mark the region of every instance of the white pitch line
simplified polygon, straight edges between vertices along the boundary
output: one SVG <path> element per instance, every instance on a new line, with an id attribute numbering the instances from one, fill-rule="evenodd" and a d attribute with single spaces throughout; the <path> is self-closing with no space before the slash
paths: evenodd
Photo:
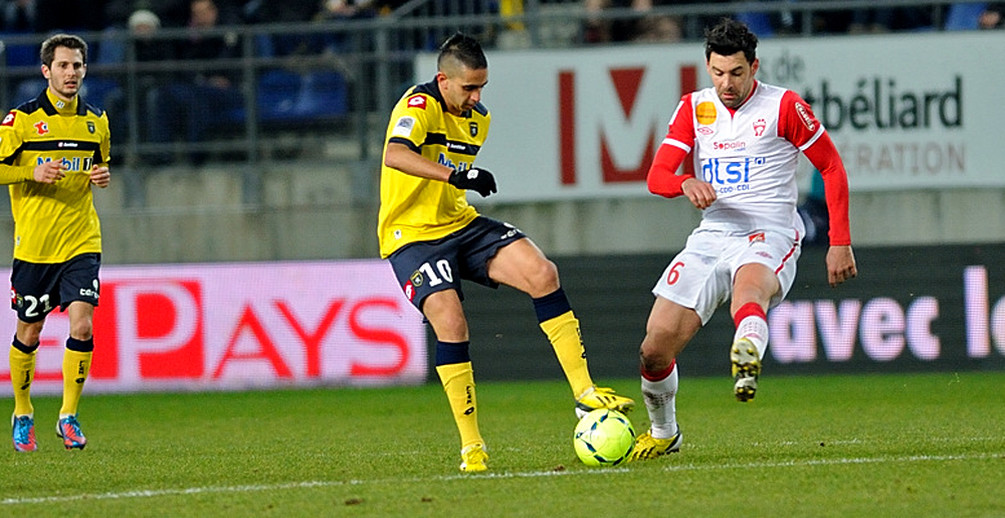
<path id="1" fill-rule="evenodd" d="M 182 488 L 178 489 L 148 490 L 39 497 L 7 498 L 0 500 L 0 505 L 9 506 L 33 504 L 60 503 L 88 500 L 108 500 L 218 493 L 245 493 L 283 490 L 379 484 L 394 484 L 439 481 L 533 478 L 538 477 L 590 475 L 632 472 L 627 467 L 569 471 L 500 472 L 474 475 L 452 475 L 420 478 L 331 481 L 309 481 L 272 484 Z M 981 460 L 995 458 L 1005 458 L 1005 452 L 968 455 L 919 455 L 892 457 L 868 457 L 768 462 L 738 463 L 710 465 L 670 465 L 664 467 L 664 471 L 673 472 L 797 467 L 810 466 L 955 461 L 964 460 Z"/>
<path id="2" fill-rule="evenodd" d="M 767 468 L 817 466 L 863 464 L 950 461 L 967 460 L 981 460 L 995 458 L 1005 458 L 1005 452 L 999 453 L 985 453 L 973 455 L 922 455 L 891 457 L 870 457 L 830 459 L 822 459 L 791 461 L 759 462 L 739 464 L 702 465 L 665 466 L 665 471 L 702 471 L 728 469 Z"/>

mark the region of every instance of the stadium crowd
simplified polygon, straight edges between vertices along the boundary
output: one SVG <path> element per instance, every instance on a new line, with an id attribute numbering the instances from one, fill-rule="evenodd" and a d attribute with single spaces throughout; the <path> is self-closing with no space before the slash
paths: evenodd
<path id="1" fill-rule="evenodd" d="M 132 13 L 146 9 L 156 14 L 164 27 L 184 27 L 189 24 L 191 2 L 186 0 L 79 0 L 72 2 L 57 0 L 7 0 L 2 2 L 3 10 L 2 30 L 6 33 L 45 33 L 56 30 L 69 31 L 99 31 L 112 27 L 125 28 Z M 214 0 L 224 23 L 303 22 L 343 17 L 372 16 L 382 11 L 392 9 L 403 4 L 404 0 L 326 0 L 310 2 L 280 2 L 265 0 Z"/>
<path id="2" fill-rule="evenodd" d="M 140 11 L 154 14 L 162 28 L 191 26 L 192 0 L 77 0 L 71 3 L 60 0 L 3 0 L 0 30 L 4 34 L 49 33 L 55 31 L 95 31 L 128 27 L 131 16 Z M 389 13 L 405 4 L 406 0 L 320 0 L 301 2 L 280 2 L 273 0 L 210 0 L 218 10 L 220 25 L 267 23 L 290 23 L 373 17 Z M 859 33 L 933 29 L 932 9 L 925 7 L 884 7 L 882 1 L 874 8 L 830 11 L 811 20 L 812 28 L 821 33 Z M 680 37 L 680 19 L 655 17 L 640 17 L 632 22 L 607 23 L 589 22 L 583 38 L 589 42 L 674 39 Z M 941 7 L 943 20 L 959 17 L 954 26 L 986 29 L 1001 28 L 1005 2 L 969 2 Z M 701 2 L 684 0 L 539 0 L 538 4 L 560 4 L 581 3 L 587 12 L 599 13 L 606 9 L 627 9 L 643 13 L 662 6 L 693 4 L 725 4 L 733 0 L 705 0 Z M 754 10 L 735 13 L 737 17 L 746 19 L 775 34 L 797 32 L 802 23 L 797 4 L 811 3 L 815 0 L 759 0 L 763 3 L 785 3 L 793 5 L 793 10 L 763 15 Z M 517 11 L 523 11 L 521 0 L 476 2 L 497 13 L 504 4 L 518 4 Z M 449 2 L 433 0 L 443 4 L 439 12 L 449 11 Z"/>
<path id="3" fill-rule="evenodd" d="M 970 2 L 938 7 L 889 7 L 878 1 L 875 8 L 820 11 L 813 14 L 808 22 L 813 34 L 858 34 L 906 31 L 988 29 L 1002 28 L 1005 2 Z M 685 21 L 678 17 L 652 13 L 654 8 L 692 3 L 678 0 L 583 0 L 584 9 L 595 15 L 584 24 L 583 38 L 586 43 L 681 41 L 685 34 Z M 759 2 L 745 2 L 749 6 L 757 3 L 781 5 L 791 7 L 771 12 L 752 10 L 733 12 L 734 17 L 752 27 L 762 38 L 799 33 L 804 25 L 799 5 L 805 6 L 815 0 L 759 0 Z M 614 9 L 634 13 L 631 17 L 613 19 L 597 15 Z M 703 27 L 715 22 L 719 14 L 703 17 L 698 25 Z M 705 0 L 702 4 L 727 4 L 733 0 Z"/>

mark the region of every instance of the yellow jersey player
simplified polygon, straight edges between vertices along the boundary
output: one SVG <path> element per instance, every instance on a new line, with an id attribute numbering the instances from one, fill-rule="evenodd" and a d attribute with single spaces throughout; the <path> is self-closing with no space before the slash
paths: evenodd
<path id="1" fill-rule="evenodd" d="M 407 298 L 423 313 L 436 335 L 435 364 L 460 435 L 462 471 L 484 471 L 488 457 L 478 426 L 475 387 L 469 352 L 468 326 L 461 304 L 463 297 L 460 280 L 464 279 L 494 288 L 503 283 L 531 296 L 540 326 L 551 343 L 573 391 L 579 416 L 595 408 L 630 409 L 635 403 L 606 388 L 596 388 L 589 373 L 578 322 L 560 285 L 557 268 L 524 233 L 508 224 L 482 216 L 467 202 L 465 190 L 474 190 L 484 197 L 497 191 L 493 174 L 472 164 L 487 137 L 491 116 L 479 99 L 488 79 L 487 60 L 477 40 L 458 32 L 441 45 L 434 80 L 411 87 L 393 108 L 385 139 L 381 176 L 378 230 L 381 257 L 387 258 Z"/>
<path id="2" fill-rule="evenodd" d="M 49 85 L 38 97 L 11 110 L 0 124 L 0 183 L 8 184 L 14 223 L 14 247 L 11 279 L 12 307 L 17 313 L 18 323 L 9 356 L 15 403 L 12 420 L 14 449 L 26 453 L 37 449 L 30 392 L 41 331 L 48 313 L 57 307 L 68 313 L 70 328 L 63 356 L 63 400 L 56 429 L 66 449 L 83 449 L 87 442 L 77 418 L 78 403 L 90 368 L 93 348 L 93 312 L 98 303 L 101 247 L 100 223 L 92 201 L 92 186 L 107 187 L 111 178 L 108 167 L 110 144 L 108 117 L 99 109 L 85 103 L 78 94 L 86 74 L 87 42 L 74 35 L 56 34 L 41 43 L 41 71 Z"/>

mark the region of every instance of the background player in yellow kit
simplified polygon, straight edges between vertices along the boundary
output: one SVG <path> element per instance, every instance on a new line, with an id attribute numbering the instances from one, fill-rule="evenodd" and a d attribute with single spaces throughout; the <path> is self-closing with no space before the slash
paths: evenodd
<path id="1" fill-rule="evenodd" d="M 440 48 L 437 74 L 432 81 L 411 87 L 393 109 L 386 135 L 381 176 L 381 203 L 378 226 L 381 257 L 388 259 L 407 298 L 424 313 L 437 338 L 435 367 L 444 387 L 461 438 L 461 471 L 484 471 L 488 456 L 478 427 L 473 372 L 469 354 L 468 327 L 462 306 L 461 278 L 495 288 L 502 283 L 531 295 L 540 326 L 549 339 L 574 392 L 577 414 L 601 407 L 628 410 L 634 401 L 594 385 L 588 370 L 578 322 L 560 285 L 556 266 L 522 232 L 508 224 L 482 216 L 466 200 L 465 190 L 473 190 L 486 197 L 497 190 L 492 173 L 472 164 L 486 138 L 491 116 L 479 99 L 488 79 L 487 61 L 478 41 L 459 33 L 449 38 Z"/>
<path id="2" fill-rule="evenodd" d="M 0 182 L 9 186 L 14 223 L 14 258 L 11 278 L 12 306 L 18 315 L 17 329 L 9 355 L 15 403 L 12 420 L 14 450 L 33 451 L 37 448 L 30 392 L 40 334 L 47 314 L 57 307 L 68 312 L 70 328 L 63 357 L 63 400 L 56 429 L 66 448 L 84 448 L 87 442 L 77 418 L 78 403 L 90 368 L 93 348 L 93 312 L 98 303 L 101 244 L 100 224 L 92 200 L 92 186 L 107 187 L 111 178 L 108 167 L 110 141 L 107 116 L 99 109 L 85 103 L 78 94 L 87 70 L 87 43 L 75 35 L 57 34 L 43 41 L 41 48 L 41 71 L 49 85 L 38 97 L 11 110 L 0 124 Z"/>

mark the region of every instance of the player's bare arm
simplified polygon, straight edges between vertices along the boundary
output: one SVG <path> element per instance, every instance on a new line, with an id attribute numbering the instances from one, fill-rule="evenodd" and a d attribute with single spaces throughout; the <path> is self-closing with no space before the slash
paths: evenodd
<path id="1" fill-rule="evenodd" d="M 65 173 L 60 162 L 56 161 L 48 161 L 40 164 L 35 167 L 33 173 L 33 178 L 36 182 L 48 184 L 52 184 L 65 177 Z"/>
<path id="2" fill-rule="evenodd" d="M 92 184 L 101 188 L 107 188 L 110 182 L 110 172 L 108 166 L 98 165 L 94 165 L 89 173 L 90 181 Z"/>
<path id="3" fill-rule="evenodd" d="M 826 258 L 826 264 L 828 272 L 828 280 L 830 285 L 834 287 L 848 280 L 857 276 L 857 268 L 853 252 L 851 245 L 839 245 L 837 246 L 830 246 Z"/>
<path id="4" fill-rule="evenodd" d="M 682 191 L 695 207 L 702 210 L 708 207 L 715 201 L 717 197 L 715 189 L 712 185 L 696 178 L 692 177 L 687 179 L 682 182 L 681 187 Z"/>
<path id="5" fill-rule="evenodd" d="M 432 161 L 413 151 L 406 145 L 392 142 L 388 144 L 384 160 L 385 166 L 391 167 L 410 175 L 448 182 L 459 189 L 472 189 L 484 197 L 498 191 L 493 175 L 488 171 L 482 168 L 475 167 L 462 171 L 458 171 Z"/>
<path id="6" fill-rule="evenodd" d="M 436 163 L 411 150 L 407 145 L 392 142 L 387 145 L 384 157 L 385 165 L 407 174 L 423 178 L 438 180 L 446 182 L 454 171 L 452 168 Z"/>

